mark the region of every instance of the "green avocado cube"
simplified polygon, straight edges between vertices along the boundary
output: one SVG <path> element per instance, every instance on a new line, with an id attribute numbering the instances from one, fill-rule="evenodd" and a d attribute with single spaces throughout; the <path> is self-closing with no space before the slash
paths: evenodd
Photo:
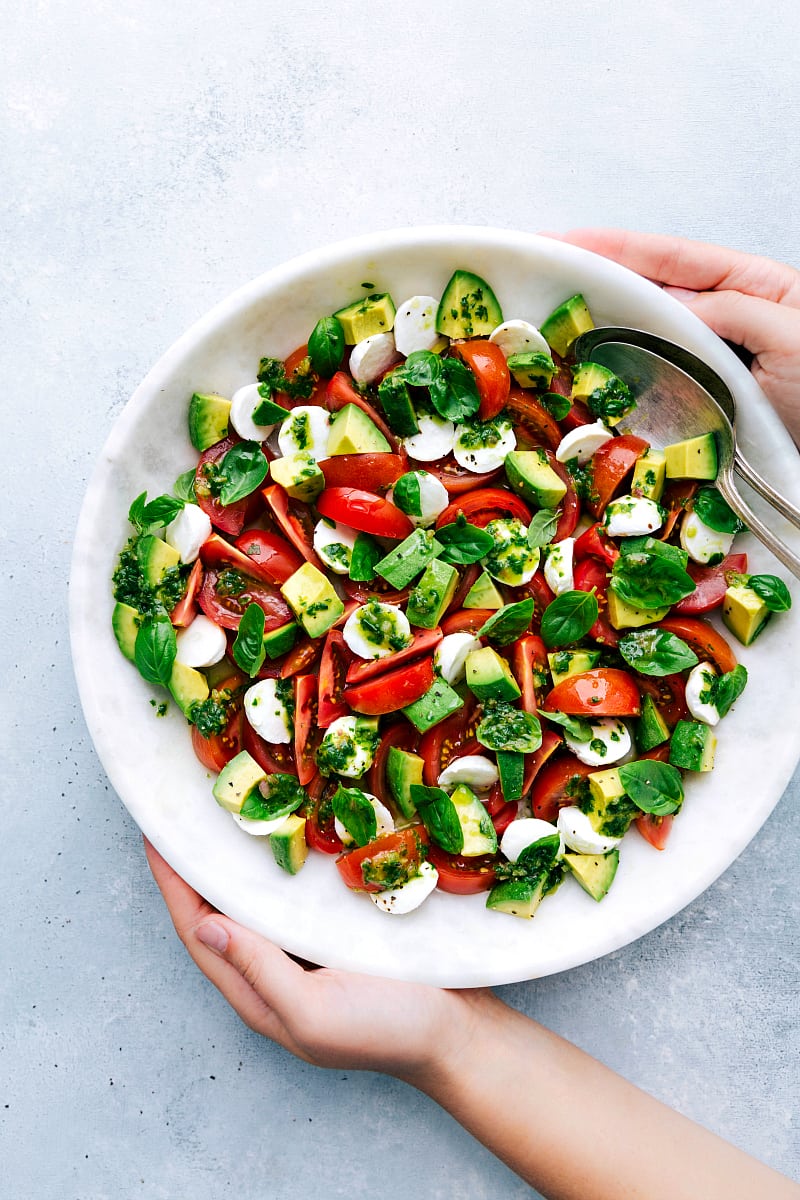
<path id="1" fill-rule="evenodd" d="M 189 718 L 194 704 L 205 700 L 209 695 L 210 690 L 206 676 L 200 671 L 176 661 L 172 667 L 168 687 L 174 699 L 183 713 Z"/>
<path id="2" fill-rule="evenodd" d="M 294 456 L 275 459 L 270 465 L 270 474 L 273 481 L 283 487 L 291 498 L 307 503 L 312 503 L 319 495 L 325 487 L 325 477 L 314 458 L 308 452 Z"/>
<path id="3" fill-rule="evenodd" d="M 744 646 L 750 645 L 762 630 L 772 614 L 765 603 L 750 587 L 743 584 L 734 584 L 726 590 L 722 608 L 722 618 L 725 625 Z"/>
<path id="4" fill-rule="evenodd" d="M 231 401 L 217 394 L 194 393 L 191 398 L 188 413 L 188 423 L 190 439 L 195 449 L 202 452 L 228 436 L 229 418 Z"/>
<path id="5" fill-rule="evenodd" d="M 581 887 L 596 901 L 601 901 L 607 893 L 615 877 L 619 863 L 619 851 L 616 847 L 604 855 L 587 855 L 568 852 L 564 854 L 563 860 Z"/>
<path id="6" fill-rule="evenodd" d="M 386 779 L 391 794 L 403 816 L 411 820 L 417 812 L 411 797 L 410 789 L 412 785 L 421 785 L 423 781 L 423 759 L 418 755 L 391 745 L 389 750 L 386 765 Z"/>
<path id="7" fill-rule="evenodd" d="M 240 813 L 247 798 L 258 789 L 260 784 L 267 779 L 267 774 L 251 755 L 246 751 L 242 751 L 227 763 L 218 776 L 212 788 L 214 797 L 219 805 L 227 810 L 236 814 Z"/>
<path id="8" fill-rule="evenodd" d="M 470 651 L 466 659 L 466 682 L 472 692 L 481 700 L 495 700 L 512 701 L 520 697 L 521 691 L 507 661 L 489 645 L 478 650 Z"/>
<path id="9" fill-rule="evenodd" d="M 571 297 L 558 306 L 546 319 L 541 326 L 542 335 L 551 347 L 563 358 L 580 335 L 594 328 L 594 323 L 583 296 L 579 293 Z"/>
<path id="10" fill-rule="evenodd" d="M 429 690 L 418 700 L 401 710 L 408 719 L 420 733 L 424 732 L 446 718 L 447 716 L 463 707 L 464 701 L 455 690 L 440 677 L 437 677 Z"/>
<path id="11" fill-rule="evenodd" d="M 433 530 L 416 529 L 388 554 L 375 564 L 375 572 L 394 587 L 399 589 L 408 585 L 416 576 L 421 574 L 443 549 L 442 544 L 435 538 Z"/>
<path id="12" fill-rule="evenodd" d="M 458 581 L 458 573 L 454 567 L 438 559 L 434 558 L 427 566 L 423 575 L 410 594 L 406 609 L 406 616 L 411 624 L 423 628 L 433 629 L 438 625 L 453 597 Z"/>
<path id="13" fill-rule="evenodd" d="M 661 500 L 666 480 L 666 455 L 661 451 L 649 446 L 636 462 L 631 484 L 631 494 L 653 500 L 657 503 Z"/>
<path id="14" fill-rule="evenodd" d="M 476 609 L 489 609 L 498 610 L 504 606 L 503 599 L 491 578 L 486 572 L 483 570 L 466 595 L 463 604 L 463 608 Z"/>
<path id="15" fill-rule="evenodd" d="M 596 667 L 600 659 L 601 654 L 600 650 L 560 650 L 548 654 L 547 658 L 554 686 L 573 675 L 582 674 Z"/>
<path id="16" fill-rule="evenodd" d="M 566 494 L 567 486 L 551 467 L 543 449 L 537 448 L 532 450 L 522 451 L 512 451 L 506 456 L 505 463 L 506 476 L 512 490 L 539 507 L 551 509 L 556 507 Z"/>
<path id="17" fill-rule="evenodd" d="M 305 835 L 306 820 L 293 813 L 287 816 L 282 824 L 269 837 L 270 846 L 277 865 L 291 875 L 297 874 L 304 864 L 308 853 L 308 846 Z"/>
<path id="18" fill-rule="evenodd" d="M 714 432 L 709 433 L 675 443 L 664 448 L 666 474 L 667 478 L 710 480 L 716 479 L 718 471 L 718 458 Z"/>
<path id="19" fill-rule="evenodd" d="M 311 563 L 306 562 L 283 584 L 280 590 L 298 620 L 308 635 L 313 638 L 322 636 L 338 619 L 344 613 L 344 604 L 325 575 Z"/>
<path id="20" fill-rule="evenodd" d="M 390 331 L 393 327 L 396 309 L 391 296 L 385 293 L 371 295 L 361 298 L 333 314 L 342 325 L 346 344 L 351 346 L 373 335 Z"/>
<path id="21" fill-rule="evenodd" d="M 367 414 L 358 406 L 352 403 L 346 405 L 337 412 L 331 423 L 328 441 L 327 452 L 329 456 L 364 453 L 390 453 L 391 448 L 387 440 Z"/>

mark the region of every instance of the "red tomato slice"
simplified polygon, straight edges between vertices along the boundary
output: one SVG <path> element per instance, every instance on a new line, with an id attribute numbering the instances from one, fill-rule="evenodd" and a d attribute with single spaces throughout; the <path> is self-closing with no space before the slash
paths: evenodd
<path id="1" fill-rule="evenodd" d="M 422 468 L 435 476 L 443 485 L 451 496 L 458 496 L 478 488 L 483 488 L 501 475 L 503 470 L 502 466 L 493 471 L 485 473 L 475 473 L 459 465 L 451 456 L 432 462 L 422 464 Z"/>
<path id="2" fill-rule="evenodd" d="M 454 352 L 471 370 L 475 376 L 480 399 L 478 416 L 481 421 L 487 421 L 498 415 L 507 404 L 511 385 L 511 378 L 505 356 L 499 346 L 486 340 L 475 340 L 456 343 L 453 348 Z"/>
<path id="3" fill-rule="evenodd" d="M 479 715 L 476 698 L 471 693 L 466 696 L 464 706 L 424 733 L 420 739 L 418 753 L 423 759 L 423 782 L 429 786 L 437 786 L 439 776 L 450 760 L 457 754 L 458 750 L 473 738 Z"/>
<path id="4" fill-rule="evenodd" d="M 525 770 L 523 782 L 523 795 L 527 794 L 539 773 L 545 764 L 564 743 L 561 734 L 552 728 L 544 728 L 542 732 L 542 743 L 539 749 L 532 754 L 525 756 Z"/>
<path id="5" fill-rule="evenodd" d="M 576 539 L 574 553 L 577 561 L 590 556 L 598 559 L 609 567 L 613 566 L 620 553 L 616 546 L 605 533 L 600 523 L 595 523 Z"/>
<path id="6" fill-rule="evenodd" d="M 343 698 L 343 692 L 350 653 L 339 630 L 331 629 L 326 636 L 319 671 L 319 687 L 317 720 L 320 728 L 326 729 L 337 719 L 348 714 L 348 707 Z"/>
<path id="7" fill-rule="evenodd" d="M 280 678 L 289 678 L 299 673 L 309 671 L 322 651 L 322 639 L 313 640 L 305 638 L 298 641 L 282 660 L 280 671 Z"/>
<path id="8" fill-rule="evenodd" d="M 586 406 L 582 401 L 576 399 L 573 403 L 569 411 L 560 423 L 562 430 L 566 433 L 587 424 L 593 423 L 595 419 Z M 552 385 L 551 383 L 551 390 L 556 390 Z M 565 393 L 569 396 L 570 392 Z"/>
<path id="9" fill-rule="evenodd" d="M 361 409 L 374 423 L 389 443 L 394 453 L 403 453 L 399 440 L 373 406 L 368 403 L 354 387 L 351 379 L 344 371 L 338 371 L 330 380 L 327 385 L 326 403 L 330 411 L 337 411 L 351 403 Z"/>
<path id="10" fill-rule="evenodd" d="M 456 521 L 461 512 L 468 522 L 483 529 L 493 519 L 517 518 L 528 526 L 531 520 L 531 510 L 524 501 L 506 489 L 496 488 L 482 488 L 452 502 L 440 515 L 436 522 L 436 528 L 441 528 Z"/>
<path id="11" fill-rule="evenodd" d="M 245 717 L 242 722 L 242 748 L 248 752 L 267 774 L 282 773 L 297 775 L 297 769 L 294 757 L 293 748 L 288 744 L 276 744 L 268 743 L 258 735 Z"/>
<path id="12" fill-rule="evenodd" d="M 297 570 L 303 565 L 304 558 L 280 535 L 265 530 L 253 530 L 242 534 L 236 540 L 235 547 L 254 561 L 263 571 L 263 577 L 277 585 L 282 585 Z"/>
<path id="13" fill-rule="evenodd" d="M 571 676 L 557 684 L 546 697 L 543 707 L 547 710 L 564 712 L 570 715 L 593 716 L 640 716 L 641 704 L 639 692 L 632 678 L 625 671 L 614 668 L 595 668 L 586 672 Z"/>
<path id="14" fill-rule="evenodd" d="M 494 855 L 467 857 L 449 854 L 437 846 L 431 844 L 428 849 L 428 859 L 436 868 L 439 876 L 437 886 L 441 891 L 459 895 L 473 895 L 490 889 L 496 881 L 496 859 Z"/>
<path id="15" fill-rule="evenodd" d="M 625 478 L 633 469 L 637 460 L 649 445 L 644 439 L 631 435 L 622 435 L 607 442 L 596 451 L 591 460 L 592 496 L 585 505 L 595 518 L 599 518 Z"/>
<path id="16" fill-rule="evenodd" d="M 431 630 L 422 630 L 414 634 L 411 642 L 406 648 L 393 654 L 370 660 L 356 659 L 350 665 L 347 671 L 347 684 L 357 684 L 378 676 L 382 677 L 394 669 L 423 655 L 429 655 L 442 640 L 443 632 L 439 627 Z"/>
<path id="17" fill-rule="evenodd" d="M 401 719 L 384 730 L 369 775 L 369 790 L 392 809 L 396 807 L 386 776 L 386 768 L 390 749 L 394 747 L 409 752 L 415 752 L 419 741 L 419 734 L 406 720 Z"/>
<path id="18" fill-rule="evenodd" d="M 533 783 L 531 794 L 532 813 L 535 817 L 552 822 L 556 821 L 559 808 L 575 804 L 577 787 L 588 774 L 597 769 L 581 762 L 572 754 L 560 754 L 543 766 Z"/>
<path id="19" fill-rule="evenodd" d="M 546 648 L 541 638 L 533 634 L 528 634 L 518 639 L 513 646 L 511 662 L 513 674 L 522 691 L 520 705 L 524 711 L 534 714 L 538 711 L 539 698 L 546 686 L 548 667 Z"/>
<path id="20" fill-rule="evenodd" d="M 671 612 L 681 614 L 695 614 L 708 612 L 722 605 L 727 587 L 726 572 L 747 573 L 747 558 L 746 554 L 727 555 L 717 567 L 706 567 L 690 562 L 687 568 L 689 574 L 696 584 L 696 590 L 673 606 Z"/>
<path id="21" fill-rule="evenodd" d="M 707 622 L 702 619 L 684 616 L 670 616 L 659 622 L 657 627 L 672 633 L 685 641 L 695 653 L 701 661 L 710 660 L 715 663 L 719 671 L 724 674 L 733 670 L 737 664 L 737 659 L 727 641 Z"/>
<path id="22" fill-rule="evenodd" d="M 302 557 L 322 571 L 323 566 L 313 548 L 313 525 L 308 507 L 304 505 L 293 504 L 282 485 L 272 484 L 262 490 L 261 494 L 278 526 Z"/>
<path id="23" fill-rule="evenodd" d="M 539 569 L 524 587 L 534 600 L 534 612 L 531 625 L 534 630 L 539 630 L 543 613 L 548 606 L 556 597 L 544 578 L 543 571 Z"/>
<path id="24" fill-rule="evenodd" d="M 350 487 L 331 487 L 324 490 L 318 498 L 316 506 L 321 515 L 342 523 L 353 529 L 380 537 L 402 540 L 412 532 L 414 527 L 408 516 L 388 500 L 368 491 Z"/>
<path id="25" fill-rule="evenodd" d="M 250 535 L 243 535 L 237 539 L 237 544 L 233 545 L 213 532 L 200 548 L 200 557 L 206 567 L 219 569 L 232 568 L 250 578 L 254 578 L 269 585 L 281 582 L 274 578 L 273 571 L 261 560 L 244 552 L 238 543 Z M 266 535 L 272 538 L 276 535 Z"/>
<path id="26" fill-rule="evenodd" d="M 499 839 L 502 835 L 518 814 L 519 808 L 518 801 L 510 801 L 501 807 L 498 812 L 492 816 L 493 827 Z"/>
<path id="27" fill-rule="evenodd" d="M 444 636 L 457 632 L 467 632 L 476 633 L 496 612 L 492 609 L 464 609 L 447 614 L 442 620 L 441 629 Z"/>
<path id="28" fill-rule="evenodd" d="M 273 397 L 274 401 L 288 410 L 301 405 L 324 405 L 326 398 L 327 381 L 315 377 L 312 392 L 308 398 L 292 398 L 286 393 L 278 392 Z M 290 381 L 300 365 L 308 355 L 308 345 L 303 344 L 290 353 L 284 362 L 284 373 Z"/>
<path id="29" fill-rule="evenodd" d="M 578 523 L 580 516 L 581 504 L 571 477 L 563 464 L 557 461 L 553 452 L 546 449 L 545 452 L 550 466 L 565 484 L 567 490 L 559 505 L 561 515 L 552 541 L 558 541 L 572 535 Z"/>
<path id="30" fill-rule="evenodd" d="M 658 816 L 648 813 L 643 813 L 635 818 L 635 824 L 638 831 L 649 844 L 658 850 L 664 850 L 672 828 L 673 815 Z"/>
<path id="31" fill-rule="evenodd" d="M 598 606 L 598 617 L 589 631 L 589 636 L 599 643 L 616 647 L 620 636 L 617 630 L 611 625 L 607 615 L 608 603 L 607 599 L 608 571 L 600 562 L 593 558 L 585 558 L 574 565 L 574 589 L 590 592 L 594 588 Z"/>
<path id="32" fill-rule="evenodd" d="M 240 439 L 233 437 L 227 437 L 209 448 L 201 455 L 196 469 L 194 487 L 196 498 L 199 506 L 209 517 L 215 527 L 224 533 L 235 536 L 240 534 L 246 523 L 254 517 L 258 510 L 257 491 L 231 505 L 223 505 L 218 498 L 211 494 L 205 465 L 218 462 Z"/>
<path id="33" fill-rule="evenodd" d="M 507 411 L 514 424 L 519 446 L 526 444 L 531 447 L 543 446 L 556 451 L 562 439 L 562 434 L 558 424 L 552 416 L 531 392 L 512 387 L 507 402 Z"/>
<path id="34" fill-rule="evenodd" d="M 366 681 L 347 686 L 344 690 L 344 699 L 353 711 L 368 715 L 381 715 L 397 711 L 421 698 L 433 684 L 435 675 L 432 656 L 405 665 Z"/>
<path id="35" fill-rule="evenodd" d="M 344 847 L 335 830 L 335 820 L 331 802 L 333 796 L 339 785 L 338 780 L 327 780 L 318 773 L 307 787 L 308 801 L 303 809 L 306 820 L 305 835 L 310 847 L 327 854 L 339 854 Z"/>
<path id="36" fill-rule="evenodd" d="M 688 717 L 688 710 L 685 699 L 685 685 L 681 675 L 675 674 L 662 677 L 645 676 L 637 673 L 636 680 L 640 692 L 649 694 L 655 703 L 660 714 L 669 728 L 674 728 L 678 721 Z"/>
<path id="37" fill-rule="evenodd" d="M 407 600 L 411 590 L 410 586 L 400 590 L 394 589 L 385 581 L 378 576 L 371 582 L 352 581 L 346 576 L 340 578 L 344 590 L 347 596 L 358 605 L 365 604 L 374 599 L 384 603 L 397 605 L 404 604 Z"/>
<path id="38" fill-rule="evenodd" d="M 207 567 L 197 601 L 205 615 L 225 629 L 237 630 L 243 614 L 248 605 L 254 602 L 260 605 L 265 615 L 265 633 L 293 621 L 293 614 L 279 592 L 268 584 L 245 574 L 235 566 L 221 566 Z"/>
<path id="39" fill-rule="evenodd" d="M 699 485 L 696 481 L 686 480 L 669 480 L 666 486 L 660 504 L 668 512 L 659 534 L 659 540 L 667 540 L 670 536 L 677 521 L 686 510 L 688 504 L 698 490 Z"/>
<path id="40" fill-rule="evenodd" d="M 298 778 L 301 785 L 306 786 L 313 778 L 317 772 L 315 757 L 315 752 L 320 740 L 319 732 L 320 728 L 316 719 L 317 697 L 317 680 L 315 675 L 301 675 L 294 678 L 294 699 L 295 703 L 294 722 L 294 752 Z"/>
<path id="41" fill-rule="evenodd" d="M 557 368 L 556 373 L 549 386 L 550 391 L 557 394 L 567 396 L 571 396 L 573 384 L 572 370 L 566 362 L 556 352 L 551 349 L 551 356 Z"/>
<path id="42" fill-rule="evenodd" d="M 184 628 L 191 624 L 197 611 L 197 596 L 201 586 L 203 577 L 203 563 L 199 557 L 195 562 L 189 575 L 183 597 L 177 602 L 170 615 L 171 624 L 179 628 Z"/>
<path id="43" fill-rule="evenodd" d="M 408 469 L 408 460 L 406 454 L 376 453 L 362 453 L 360 454 L 345 454 L 321 460 L 318 464 L 325 477 L 326 487 L 346 487 L 356 483 L 372 492 L 383 492 L 392 486 Z"/>
<path id="44" fill-rule="evenodd" d="M 398 855 L 402 862 L 408 866 L 409 876 L 417 873 L 422 859 L 421 844 L 426 845 L 428 840 L 423 826 L 415 825 L 380 837 L 363 847 L 356 848 L 339 857 L 336 864 L 346 885 L 352 889 L 377 893 L 385 888 L 379 883 L 366 883 L 363 876 L 363 864 L 368 861 L 377 866 L 383 856 L 390 857 L 393 861 Z"/>

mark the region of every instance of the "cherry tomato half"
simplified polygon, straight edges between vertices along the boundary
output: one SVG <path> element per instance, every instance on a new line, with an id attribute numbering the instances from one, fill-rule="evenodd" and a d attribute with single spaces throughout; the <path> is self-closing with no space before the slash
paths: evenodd
<path id="1" fill-rule="evenodd" d="M 372 492 L 383 492 L 390 488 L 408 469 L 408 460 L 406 454 L 378 453 L 362 453 L 360 454 L 344 454 L 321 460 L 318 464 L 324 475 L 326 487 L 346 487 L 355 482 Z"/>
<path id="2" fill-rule="evenodd" d="M 726 572 L 747 573 L 747 554 L 733 554 L 725 557 L 717 567 L 706 567 L 690 562 L 686 569 L 696 585 L 696 590 L 685 597 L 672 607 L 671 612 L 675 614 L 696 614 L 708 612 L 722 605 L 727 587 Z"/>
<path id="3" fill-rule="evenodd" d="M 299 675 L 294 678 L 294 752 L 298 778 L 301 785 L 305 786 L 310 783 L 317 772 L 315 753 L 321 739 L 321 731 L 316 717 L 317 703 L 317 679 L 315 675 Z"/>
<path id="4" fill-rule="evenodd" d="M 298 553 L 308 562 L 320 569 L 322 565 L 313 547 L 313 524 L 308 506 L 292 502 L 281 485 L 272 484 L 262 490 L 261 494 L 273 519 Z"/>
<path id="5" fill-rule="evenodd" d="M 190 573 L 183 596 L 177 603 L 170 614 L 171 623 L 178 628 L 184 628 L 191 624 L 197 610 L 197 597 L 203 580 L 203 563 L 199 557 L 195 562 Z"/>
<path id="6" fill-rule="evenodd" d="M 343 845 L 335 830 L 335 820 L 331 800 L 339 785 L 338 780 L 329 780 L 317 773 L 307 788 L 308 801 L 302 809 L 306 820 L 305 832 L 308 845 L 312 848 L 327 854 L 339 854 L 343 849 Z"/>
<path id="7" fill-rule="evenodd" d="M 598 449 L 591 459 L 592 495 L 586 502 L 586 506 L 595 518 L 599 518 L 625 478 L 633 469 L 638 459 L 650 444 L 644 440 L 633 435 L 622 435 L 611 439 Z"/>
<path id="8" fill-rule="evenodd" d="M 532 392 L 512 387 L 507 404 L 507 411 L 514 424 L 520 446 L 526 444 L 532 447 L 541 446 L 546 447 L 553 451 L 557 450 L 563 436 L 558 424 Z"/>
<path id="9" fill-rule="evenodd" d="M 532 785 L 531 796 L 532 813 L 535 817 L 555 823 L 559 809 L 575 803 L 578 786 L 596 768 L 582 763 L 573 754 L 559 754 L 541 768 Z"/>
<path id="10" fill-rule="evenodd" d="M 268 743 L 259 736 L 245 717 L 242 723 L 242 748 L 248 752 L 267 774 L 281 773 L 297 775 L 297 770 L 293 750 L 289 744 L 277 743 Z"/>
<path id="11" fill-rule="evenodd" d="M 408 536 L 414 528 L 408 516 L 388 500 L 368 491 L 351 487 L 331 487 L 325 489 L 318 498 L 316 506 L 321 515 L 342 523 L 353 529 L 380 537 L 401 540 Z"/>
<path id="12" fill-rule="evenodd" d="M 326 636 L 319 671 L 318 706 L 317 720 L 320 728 L 326 729 L 337 719 L 348 714 L 348 707 L 343 698 L 343 694 L 350 653 L 339 630 L 331 629 Z"/>
<path id="13" fill-rule="evenodd" d="M 478 418 L 482 421 L 487 421 L 498 415 L 506 405 L 509 397 L 511 378 L 504 353 L 499 346 L 487 340 L 475 340 L 456 343 L 453 348 L 455 354 L 468 366 L 475 376 L 480 399 Z"/>
<path id="14" fill-rule="evenodd" d="M 551 690 L 545 700 L 543 707 L 547 710 L 564 712 L 570 715 L 590 716 L 638 716 L 642 710 L 639 692 L 631 676 L 625 671 L 614 668 L 595 668 L 588 671 L 565 678 Z"/>
<path id="15" fill-rule="evenodd" d="M 481 488 L 450 503 L 436 521 L 436 528 L 441 528 L 456 521 L 461 512 L 468 522 L 483 529 L 493 519 L 517 518 L 527 526 L 531 520 L 531 511 L 525 502 L 510 491 L 499 488 Z"/>
<path id="16" fill-rule="evenodd" d="M 223 628 L 237 630 L 245 609 L 252 603 L 258 603 L 265 613 L 265 633 L 293 621 L 293 614 L 278 590 L 267 584 L 240 571 L 237 566 L 207 567 L 197 601 L 205 615 Z"/>
<path id="17" fill-rule="evenodd" d="M 577 560 L 591 556 L 598 559 L 609 567 L 613 566 L 620 553 L 616 546 L 605 533 L 600 523 L 595 523 L 576 539 L 574 553 Z"/>
<path id="18" fill-rule="evenodd" d="M 669 616 L 657 624 L 659 628 L 674 634 L 685 641 L 695 653 L 701 661 L 711 660 L 722 674 L 733 671 L 737 664 L 737 659 L 727 641 L 707 622 L 702 619 L 684 616 Z"/>

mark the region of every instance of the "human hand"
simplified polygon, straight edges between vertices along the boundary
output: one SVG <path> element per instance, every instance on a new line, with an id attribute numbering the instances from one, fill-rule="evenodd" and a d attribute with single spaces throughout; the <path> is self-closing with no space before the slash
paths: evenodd
<path id="1" fill-rule="evenodd" d="M 266 939 L 220 914 L 179 877 L 145 838 L 146 856 L 179 936 L 194 961 L 251 1029 L 268 1037 L 307 1062 L 324 1067 L 377 1070 L 392 1074 L 427 1090 L 469 1040 L 482 1009 L 498 1002 L 484 990 L 450 991 L 325 968 L 306 969 Z"/>
<path id="2" fill-rule="evenodd" d="M 549 235 L 609 258 L 663 286 L 723 338 L 744 347 L 754 355 L 751 372 L 795 440 L 800 445 L 800 271 L 770 259 L 673 236 L 644 234 L 613 229 L 580 229 Z"/>

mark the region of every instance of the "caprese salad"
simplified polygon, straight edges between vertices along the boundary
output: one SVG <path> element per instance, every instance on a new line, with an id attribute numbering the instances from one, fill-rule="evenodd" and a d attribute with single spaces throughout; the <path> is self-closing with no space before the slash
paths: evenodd
<path id="1" fill-rule="evenodd" d="M 727 640 L 705 617 L 715 609 L 736 639 L 747 646 L 791 599 L 781 578 L 748 574 L 746 556 L 732 549 L 739 522 L 715 487 L 717 452 L 713 433 L 659 448 L 615 427 L 636 408 L 631 386 L 598 364 L 573 361 L 572 344 L 594 323 L 582 295 L 571 296 L 537 327 L 526 317 L 506 319 L 488 282 L 459 269 L 439 297 L 418 294 L 400 302 L 364 283 L 364 295 L 317 322 L 305 343 L 284 361 L 267 356 L 231 398 L 198 391 L 188 403 L 188 429 L 199 459 L 164 496 L 136 498 L 128 514 L 133 530 L 113 574 L 113 626 L 120 648 L 150 684 L 165 686 L 190 723 L 194 751 L 215 778 L 213 796 L 247 834 L 267 838 L 278 866 L 296 875 L 311 850 L 332 855 L 344 883 L 389 913 L 408 913 L 434 892 L 487 893 L 486 907 L 526 918 L 570 874 L 596 902 L 605 897 L 617 871 L 620 843 L 630 826 L 660 850 L 684 801 L 684 776 L 713 769 L 717 727 L 745 687 L 747 675 Z"/>

